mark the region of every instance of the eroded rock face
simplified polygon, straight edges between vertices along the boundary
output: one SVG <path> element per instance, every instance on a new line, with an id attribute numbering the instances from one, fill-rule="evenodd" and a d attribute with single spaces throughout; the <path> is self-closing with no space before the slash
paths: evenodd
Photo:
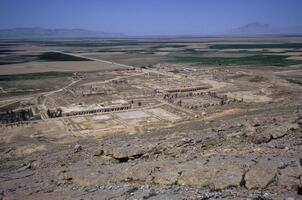
<path id="1" fill-rule="evenodd" d="M 243 196 L 251 199 L 264 198 L 277 199 L 282 191 L 290 192 L 290 197 L 296 198 L 298 188 L 301 187 L 302 175 L 301 171 L 302 167 L 301 154 L 302 133 L 299 126 L 290 128 L 283 121 L 274 127 L 265 123 L 260 119 L 261 123 L 254 125 L 248 121 L 240 120 L 233 124 L 225 122 L 223 126 L 208 128 L 194 132 L 175 132 L 175 130 L 160 133 L 129 135 L 105 139 L 92 145 L 92 141 L 80 142 L 82 149 L 75 153 L 74 148 L 78 142 L 67 146 L 64 151 L 53 148 L 54 153 L 45 152 L 41 157 L 30 157 L 23 160 L 9 161 L 17 166 L 10 176 L 11 180 L 6 178 L 7 174 L 1 173 L 0 180 L 5 183 L 5 191 L 9 191 L 19 179 L 25 178 L 38 189 L 46 188 L 42 191 L 76 191 L 88 198 L 88 193 L 92 196 L 108 194 L 110 198 L 132 199 L 130 198 L 145 199 L 178 198 L 181 192 L 184 199 L 209 199 L 214 198 L 237 199 Z M 270 141 L 266 143 L 255 144 L 252 139 L 261 131 L 268 133 Z M 46 176 L 50 183 L 41 182 L 41 176 Z M 10 169 L 11 166 L 2 165 L 2 169 Z M 245 133 L 252 128 L 251 134 Z M 36 161 L 40 165 L 33 165 Z M 281 198 L 286 199 L 288 195 Z"/>
<path id="2" fill-rule="evenodd" d="M 119 142 L 115 144 L 105 145 L 101 147 L 96 151 L 102 151 L 102 155 L 109 156 L 122 162 L 127 162 L 130 160 L 134 160 L 143 157 L 155 156 L 159 154 L 164 154 L 162 153 L 168 154 L 173 153 L 178 154 L 187 146 L 192 146 L 197 144 L 202 147 L 202 138 L 198 135 L 194 137 L 185 137 L 177 136 L 169 138 L 153 138 L 149 140 L 143 139 L 134 139 L 131 143 L 127 143 Z"/>
<path id="3" fill-rule="evenodd" d="M 200 162 L 196 162 L 186 163 L 180 176 L 178 182 L 179 184 L 195 186 L 202 187 L 208 187 L 212 189 L 223 189 L 231 187 L 236 187 L 240 186 L 240 183 L 242 179 L 243 171 L 239 166 L 233 163 L 229 162 L 221 161 L 220 163 L 216 162 L 205 164 L 201 164 Z"/>
<path id="4" fill-rule="evenodd" d="M 180 175 L 182 172 L 182 166 L 176 162 L 166 162 L 157 167 L 156 168 L 153 174 L 153 181 L 155 184 L 166 185 L 171 185 L 178 184 L 178 179 Z"/>
<path id="5" fill-rule="evenodd" d="M 239 187 L 241 183 L 243 174 L 243 169 L 238 164 L 226 161 L 218 162 L 207 162 L 203 160 L 195 160 L 187 162 L 181 163 L 173 161 L 143 162 L 136 164 L 124 163 L 110 168 L 106 165 L 102 170 L 95 167 L 90 167 L 85 169 L 77 167 L 71 168 L 69 172 L 64 173 L 62 177 L 66 177 L 75 184 L 84 186 L 93 185 L 104 185 L 121 182 L 140 183 L 146 183 L 164 185 L 186 185 L 200 188 L 205 187 L 217 190 L 233 187 Z M 106 173 L 102 172 L 106 170 Z"/>
<path id="6" fill-rule="evenodd" d="M 116 146 L 110 147 L 106 147 L 103 149 L 104 155 L 109 156 L 111 156 L 116 159 L 121 160 L 126 159 L 124 160 L 130 159 L 134 159 L 139 157 L 149 152 L 153 149 L 155 145 L 152 145 L 152 144 L 148 146 L 138 145 L 134 143 L 135 144 L 128 144 L 120 146 L 114 147 Z"/>
<path id="7" fill-rule="evenodd" d="M 278 182 L 278 186 L 280 186 L 283 188 L 298 190 L 297 189 L 302 183 L 301 184 L 302 172 L 302 168 L 300 167 L 295 166 L 293 167 L 289 166 L 279 171 Z"/>
<path id="8" fill-rule="evenodd" d="M 288 134 L 288 132 L 292 129 L 298 128 L 296 124 L 285 124 L 281 126 L 269 126 L 264 128 L 264 130 L 260 130 L 255 136 L 254 141 L 256 144 L 267 143 L 274 139 L 277 139 L 283 137 Z"/>
<path id="9" fill-rule="evenodd" d="M 265 188 L 272 183 L 276 181 L 277 177 L 277 165 L 276 165 L 272 162 L 268 162 L 262 161 L 258 163 L 250 167 L 252 168 L 245 174 L 245 186 L 249 189 Z"/>
<path id="10" fill-rule="evenodd" d="M 178 180 L 178 184 L 183 185 L 187 185 L 201 187 L 209 186 L 211 177 L 213 177 L 214 173 L 214 170 L 204 166 L 204 161 L 194 161 L 196 162 L 192 162 L 188 163 L 184 166 L 183 167 L 181 175 Z"/>
<path id="11" fill-rule="evenodd" d="M 133 182 L 137 182 L 141 183 L 145 182 L 150 183 L 152 180 L 153 179 L 152 174 L 153 173 L 156 166 L 156 163 L 152 162 L 147 162 L 149 163 L 140 163 L 136 165 L 132 165 L 128 164 L 124 166 L 122 170 L 118 172 L 117 173 L 115 177 L 115 181 Z"/>
<path id="12" fill-rule="evenodd" d="M 218 168 L 214 177 L 212 177 L 211 182 L 213 183 L 214 187 L 214 189 L 218 190 L 220 189 L 224 189 L 232 187 L 239 187 L 242 181 L 243 173 L 243 169 L 241 168 L 237 165 L 231 164 L 230 163 L 225 165 L 221 168 Z"/>

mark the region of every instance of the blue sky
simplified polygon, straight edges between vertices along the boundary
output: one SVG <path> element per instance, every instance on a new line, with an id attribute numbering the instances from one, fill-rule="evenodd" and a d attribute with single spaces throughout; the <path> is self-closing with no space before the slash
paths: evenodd
<path id="1" fill-rule="evenodd" d="M 132 35 L 191 35 L 223 33 L 226 30 L 253 22 L 265 23 L 275 27 L 302 26 L 302 0 L 0 0 L 0 28 L 29 27 L 64 28 L 81 28 L 99 31 L 122 33 Z"/>

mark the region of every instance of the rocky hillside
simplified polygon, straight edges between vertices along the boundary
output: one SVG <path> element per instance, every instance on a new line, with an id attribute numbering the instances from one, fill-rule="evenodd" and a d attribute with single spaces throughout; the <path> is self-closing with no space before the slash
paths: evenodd
<path id="1" fill-rule="evenodd" d="M 274 111 L 269 107 L 260 112 L 251 114 L 247 117 L 240 117 L 202 124 L 198 121 L 181 124 L 177 127 L 173 127 L 154 131 L 148 133 L 132 135 L 107 136 L 98 142 L 92 138 L 72 140 L 66 144 L 60 144 L 56 138 L 35 138 L 23 135 L 15 138 L 10 138 L 11 147 L 6 145 L 1 147 L 1 187 L 0 195 L 19 197 L 30 194 L 31 199 L 39 198 L 50 199 L 55 195 L 64 198 L 81 199 L 96 198 L 101 195 L 103 199 L 210 199 L 218 198 L 225 199 L 284 199 L 289 196 L 293 199 L 299 199 L 302 192 L 301 184 L 302 164 L 301 152 L 302 140 L 302 116 L 298 108 L 294 106 Z M 29 144 L 22 152 L 15 148 L 16 143 Z M 17 155 L 28 155 L 23 159 L 19 159 Z M 10 191 L 14 187 L 16 192 Z"/>

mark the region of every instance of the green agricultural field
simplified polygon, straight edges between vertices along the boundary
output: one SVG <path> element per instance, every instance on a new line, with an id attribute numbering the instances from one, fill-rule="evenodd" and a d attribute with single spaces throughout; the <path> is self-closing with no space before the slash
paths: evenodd
<path id="1" fill-rule="evenodd" d="M 19 55 L 7 54 L 6 52 L 6 55 L 0 57 L 0 65 L 13 64 L 29 62 L 36 60 L 36 56 L 32 55 Z"/>
<path id="2" fill-rule="evenodd" d="M 65 54 L 56 52 L 48 52 L 37 56 L 37 59 L 40 61 L 91 61 L 88 59 L 77 57 L 70 55 Z"/>
<path id="3" fill-rule="evenodd" d="M 11 81 L 28 80 L 41 79 L 54 78 L 63 77 L 67 77 L 72 75 L 72 73 L 66 72 L 45 72 L 43 73 L 35 73 L 25 74 L 7 75 L 0 75 L 0 81 Z"/>
<path id="4" fill-rule="evenodd" d="M 13 53 L 17 51 L 17 50 L 4 49 L 0 49 L 0 55 L 3 55 Z"/>
<path id="5" fill-rule="evenodd" d="M 184 52 L 187 53 L 194 55 L 199 55 L 205 53 L 209 52 L 208 51 L 202 50 L 198 50 L 190 48 L 186 49 L 185 48 Z"/>
<path id="6" fill-rule="evenodd" d="M 295 60 L 291 60 L 285 59 L 289 56 L 273 55 L 254 55 L 252 56 L 242 57 L 238 58 L 220 57 L 176 57 L 176 61 L 190 63 L 190 62 L 195 63 L 200 63 L 214 65 L 250 65 L 271 66 L 288 66 L 302 63 L 302 61 Z"/>
<path id="7" fill-rule="evenodd" d="M 27 62 L 36 61 L 45 61 L 49 62 L 54 61 L 91 61 L 88 59 L 82 58 L 57 52 L 47 52 L 40 55 L 12 55 L 8 54 L 2 57 L 0 57 L 0 65 L 11 64 L 23 63 Z M 1 51 L 0 53 L 1 55 Z"/>
<path id="8" fill-rule="evenodd" d="M 155 49 L 164 48 L 181 48 L 186 47 L 186 45 L 172 44 L 159 44 L 161 45 L 152 46 L 151 48 Z"/>
<path id="9" fill-rule="evenodd" d="M 282 43 L 278 44 L 222 44 L 212 45 L 208 48 L 212 49 L 216 49 L 220 50 L 225 49 L 251 49 L 274 48 L 286 48 L 286 49 L 290 48 L 297 49 L 302 48 L 302 43 Z"/>
<path id="10" fill-rule="evenodd" d="M 39 44 L 39 45 L 55 47 L 83 47 L 87 48 L 94 47 L 105 47 L 124 46 L 122 45 L 128 46 L 139 45 L 140 43 L 139 41 L 133 40 L 108 40 L 104 42 L 105 41 L 92 41 L 86 40 L 88 41 L 83 40 L 85 41 L 45 41 L 41 42 L 33 41 L 35 43 Z"/>

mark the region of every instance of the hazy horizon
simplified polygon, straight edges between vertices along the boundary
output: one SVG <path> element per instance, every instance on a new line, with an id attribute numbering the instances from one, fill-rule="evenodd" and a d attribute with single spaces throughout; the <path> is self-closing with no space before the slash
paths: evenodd
<path id="1" fill-rule="evenodd" d="M 121 0 L 92 0 L 88 1 L 76 0 L 72 1 L 48 0 L 29 0 L 25 1 L 9 0 L 2 0 L 0 3 L 0 29 L 4 29 L 20 27 L 66 28 L 71 29 L 75 28 L 84 29 L 102 32 L 120 33 L 132 36 L 137 35 L 201 35 L 224 34 L 229 30 L 243 26 L 247 24 L 256 22 L 262 24 L 267 24 L 271 27 L 277 29 L 293 27 L 302 27 L 301 19 L 302 15 L 300 11 L 302 7 L 302 1 L 296 0 L 287 1 L 283 0 L 271 0 L 263 1 L 259 0 L 247 1 L 241 1 L 237 0 L 231 1 L 207 0 L 200 1 L 194 0 L 180 1 L 182 0 L 168 1 L 162 1 L 156 0 L 152 1 L 142 0 L 123 1 Z"/>

